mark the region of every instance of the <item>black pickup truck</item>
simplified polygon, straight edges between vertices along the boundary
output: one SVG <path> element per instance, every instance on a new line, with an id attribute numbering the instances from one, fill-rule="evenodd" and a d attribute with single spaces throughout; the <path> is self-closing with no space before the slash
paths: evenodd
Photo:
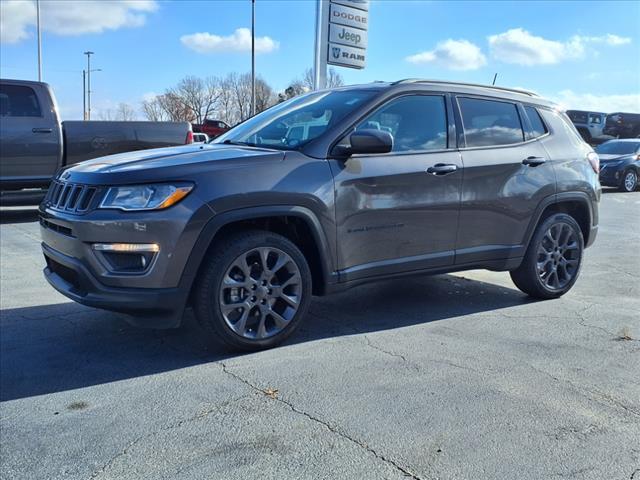
<path id="1" fill-rule="evenodd" d="M 60 121 L 55 98 L 49 85 L 39 82 L 1 79 L 0 87 L 0 206 L 37 204 L 41 201 L 54 174 L 62 167 L 90 159 L 124 152 L 192 143 L 192 131 L 189 122 L 176 122 Z"/>

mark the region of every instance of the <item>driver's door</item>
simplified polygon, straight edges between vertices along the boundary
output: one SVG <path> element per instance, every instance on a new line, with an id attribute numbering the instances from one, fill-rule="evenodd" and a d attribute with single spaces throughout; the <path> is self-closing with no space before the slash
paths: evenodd
<path id="1" fill-rule="evenodd" d="M 353 155 L 347 160 L 329 160 L 335 179 L 338 262 L 343 281 L 410 270 L 453 265 L 462 175 L 462 164 L 459 152 L 448 146 L 455 141 L 448 139 L 447 100 L 443 95 L 410 94 L 390 100 L 362 121 L 356 128 L 375 128 L 390 132 L 394 138 L 394 147 L 389 154 Z M 443 165 L 449 166 L 443 171 L 437 167 Z"/>

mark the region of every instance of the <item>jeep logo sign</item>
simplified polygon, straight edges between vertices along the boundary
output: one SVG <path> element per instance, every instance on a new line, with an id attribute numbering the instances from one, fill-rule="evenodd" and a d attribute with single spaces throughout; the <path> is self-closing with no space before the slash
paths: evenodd
<path id="1" fill-rule="evenodd" d="M 329 41 L 335 43 L 339 43 L 344 45 L 358 47 L 363 49 L 367 47 L 367 31 L 352 28 L 334 24 L 330 24 L 329 37 Z"/>
<path id="2" fill-rule="evenodd" d="M 370 0 L 317 0 L 319 7 L 316 29 L 317 37 L 315 63 L 317 71 L 325 72 L 317 75 L 317 85 L 325 85 L 327 64 L 358 69 L 365 69 L 368 40 L 368 27 Z"/>
<path id="3" fill-rule="evenodd" d="M 361 10 L 352 8 L 337 4 L 332 3 L 330 6 L 330 11 L 329 22 L 331 23 L 349 26 L 365 30 L 368 28 L 368 12 Z"/>

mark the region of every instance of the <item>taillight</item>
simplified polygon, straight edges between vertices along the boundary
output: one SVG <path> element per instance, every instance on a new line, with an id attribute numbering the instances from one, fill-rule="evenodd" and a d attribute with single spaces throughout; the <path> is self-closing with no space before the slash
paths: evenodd
<path id="1" fill-rule="evenodd" d="M 187 133 L 185 141 L 185 144 L 192 144 L 194 140 L 193 133 L 191 130 L 187 132 Z"/>
<path id="2" fill-rule="evenodd" d="M 600 170 L 600 162 L 598 154 L 594 152 L 589 152 L 586 157 L 595 173 L 598 174 Z"/>

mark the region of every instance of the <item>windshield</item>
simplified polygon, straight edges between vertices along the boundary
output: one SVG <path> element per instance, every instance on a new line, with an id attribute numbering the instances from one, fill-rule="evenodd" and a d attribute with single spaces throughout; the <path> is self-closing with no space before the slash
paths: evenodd
<path id="1" fill-rule="evenodd" d="M 376 92 L 368 90 L 346 90 L 344 91 L 314 92 L 297 97 L 270 108 L 240 124 L 217 138 L 211 143 L 227 143 L 290 150 L 297 150 L 313 139 L 319 136 L 373 96 Z"/>
<path id="2" fill-rule="evenodd" d="M 640 146 L 640 142 L 609 141 L 600 145 L 596 147 L 595 151 L 600 154 L 615 154 L 619 155 L 632 154 L 636 152 Z"/>

